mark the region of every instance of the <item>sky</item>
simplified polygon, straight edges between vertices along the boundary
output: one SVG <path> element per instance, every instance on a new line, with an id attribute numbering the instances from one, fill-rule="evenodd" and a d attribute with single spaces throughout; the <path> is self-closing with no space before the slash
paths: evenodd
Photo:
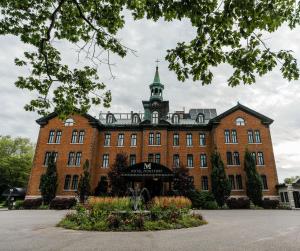
<path id="1" fill-rule="evenodd" d="M 123 59 L 115 56 L 111 56 L 112 69 L 115 79 L 111 78 L 107 65 L 100 65 L 98 71 L 100 79 L 107 84 L 107 88 L 112 91 L 112 103 L 108 110 L 100 106 L 92 107 L 89 113 L 94 116 L 98 116 L 99 112 L 118 112 L 143 111 L 141 101 L 149 98 L 149 86 L 153 79 L 156 65 L 155 60 L 159 58 L 159 69 L 161 82 L 165 85 L 164 99 L 170 101 L 170 111 L 195 108 L 216 108 L 219 115 L 239 102 L 273 119 L 274 123 L 270 126 L 278 175 L 280 183 L 286 177 L 300 175 L 300 80 L 289 82 L 282 77 L 279 68 L 261 78 L 257 77 L 257 82 L 250 86 L 242 85 L 234 88 L 226 86 L 232 70 L 228 65 L 221 65 L 214 70 L 214 79 L 212 84 L 208 86 L 202 86 L 200 82 L 194 82 L 188 79 L 183 83 L 178 81 L 174 72 L 168 71 L 168 63 L 164 59 L 167 49 L 175 48 L 177 42 L 192 40 L 195 33 L 189 22 L 185 21 L 168 23 L 161 20 L 156 23 L 146 20 L 134 21 L 127 15 L 125 27 L 117 34 L 123 44 L 136 50 L 136 55 L 130 53 Z M 40 116 L 33 112 L 26 112 L 23 107 L 35 94 L 25 90 L 21 90 L 13 85 L 18 76 L 29 74 L 27 69 L 14 66 L 14 58 L 22 56 L 24 50 L 28 49 L 16 37 L 10 36 L 0 37 L 1 52 L 0 57 L 0 100 L 1 104 L 0 115 L 0 135 L 7 135 L 27 137 L 36 143 L 39 127 L 35 122 Z M 299 62 L 300 56 L 300 29 L 290 30 L 284 26 L 275 33 L 264 35 L 265 43 L 274 50 L 287 49 L 293 50 Z M 88 63 L 85 59 L 83 54 L 80 55 L 80 62 L 77 62 L 77 47 L 62 41 L 54 41 L 63 54 L 63 58 L 65 62 L 75 67 L 81 66 Z"/>

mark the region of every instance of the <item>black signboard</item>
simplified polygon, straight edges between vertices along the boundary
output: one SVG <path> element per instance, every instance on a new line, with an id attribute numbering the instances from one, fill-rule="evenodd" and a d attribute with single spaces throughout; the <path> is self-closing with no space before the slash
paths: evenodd
<path id="1" fill-rule="evenodd" d="M 128 177 L 154 177 L 173 177 L 173 172 L 168 168 L 160 164 L 156 163 L 147 162 L 143 162 L 128 167 L 124 169 L 124 170 L 121 174 L 121 176 Z"/>

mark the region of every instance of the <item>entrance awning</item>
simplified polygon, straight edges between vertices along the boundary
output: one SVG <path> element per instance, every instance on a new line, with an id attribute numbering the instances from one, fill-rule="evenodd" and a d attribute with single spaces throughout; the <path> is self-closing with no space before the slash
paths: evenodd
<path id="1" fill-rule="evenodd" d="M 172 179 L 174 175 L 172 171 L 168 168 L 167 167 L 157 163 L 147 162 L 142 162 L 125 168 L 121 174 L 121 176 L 126 177 L 162 177 Z"/>

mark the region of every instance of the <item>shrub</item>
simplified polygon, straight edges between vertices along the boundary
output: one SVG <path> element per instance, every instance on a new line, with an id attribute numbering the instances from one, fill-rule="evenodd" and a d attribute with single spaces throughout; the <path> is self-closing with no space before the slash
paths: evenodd
<path id="1" fill-rule="evenodd" d="M 120 217 L 116 214 L 110 214 L 107 219 L 109 229 L 115 230 L 113 229 L 118 229 L 121 223 L 121 221 Z"/>
<path id="2" fill-rule="evenodd" d="M 155 207 L 168 208 L 174 206 L 177 208 L 181 209 L 186 208 L 191 208 L 192 202 L 191 204 L 191 200 L 187 198 L 182 196 L 178 196 L 172 197 L 163 196 L 161 197 L 155 197 L 152 201 L 152 205 Z"/>
<path id="3" fill-rule="evenodd" d="M 277 200 L 273 200 L 266 198 L 263 200 L 262 201 L 262 207 L 265 209 L 276 209 L 278 207 L 279 203 L 279 201 Z"/>
<path id="4" fill-rule="evenodd" d="M 36 199 L 25 199 L 23 203 L 23 208 L 26 209 L 37 209 L 41 206 L 43 201 L 42 198 L 38 198 Z"/>
<path id="5" fill-rule="evenodd" d="M 188 196 L 192 203 L 192 207 L 195 208 L 200 209 L 214 209 L 219 207 L 217 206 L 218 207 L 213 206 L 216 204 L 213 202 L 216 202 L 214 196 L 211 192 L 207 191 L 200 191 L 202 192 L 196 191 L 191 191 L 188 195 Z"/>
<path id="6" fill-rule="evenodd" d="M 14 208 L 18 210 L 18 209 L 22 209 L 23 207 L 23 205 L 24 201 L 22 200 L 17 200 L 15 203 Z"/>
<path id="7" fill-rule="evenodd" d="M 141 214 L 136 214 L 135 216 L 134 214 L 133 220 L 132 220 L 134 228 L 137 230 L 142 230 L 144 229 L 144 225 L 145 221 L 144 216 Z"/>
<path id="8" fill-rule="evenodd" d="M 106 211 L 123 210 L 131 210 L 131 206 L 130 199 L 129 197 L 89 197 L 88 201 L 88 205 L 94 209 L 102 210 Z"/>
<path id="9" fill-rule="evenodd" d="M 74 198 L 57 198 L 57 197 L 53 199 L 50 204 L 50 209 L 58 209 L 60 210 L 65 209 L 69 209 L 75 206 L 76 204 L 76 199 Z"/>
<path id="10" fill-rule="evenodd" d="M 232 209 L 250 209 L 250 200 L 247 198 L 237 198 L 239 199 L 233 198 L 228 198 L 226 202 L 229 208 Z"/>

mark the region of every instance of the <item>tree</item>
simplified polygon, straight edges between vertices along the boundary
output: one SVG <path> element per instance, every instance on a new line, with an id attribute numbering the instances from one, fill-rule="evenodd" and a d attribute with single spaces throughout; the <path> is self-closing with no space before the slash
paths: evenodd
<path id="1" fill-rule="evenodd" d="M 190 175 L 189 174 L 189 169 L 183 165 L 181 163 L 179 167 L 180 168 L 175 168 L 173 169 L 174 175 L 173 189 L 179 193 L 179 194 L 184 196 L 188 196 L 189 192 L 192 192 L 190 191 L 194 190 L 194 181 Z"/>
<path id="2" fill-rule="evenodd" d="M 293 183 L 298 179 L 300 178 L 300 176 L 291 176 L 293 177 L 286 178 L 284 179 L 284 183 L 288 184 L 292 184 Z"/>
<path id="3" fill-rule="evenodd" d="M 95 189 L 95 196 L 99 196 L 106 195 L 108 191 L 108 184 L 107 177 L 105 176 L 101 176 L 101 178 L 99 182 L 98 183 L 97 187 Z"/>
<path id="4" fill-rule="evenodd" d="M 44 204 L 47 205 L 55 198 L 57 189 L 57 179 L 58 179 L 56 166 L 55 159 L 55 154 L 51 153 L 49 158 L 48 161 L 48 165 L 46 171 L 46 173 L 41 176 L 40 185 L 40 189 Z"/>
<path id="5" fill-rule="evenodd" d="M 78 186 L 78 190 L 77 192 L 79 196 L 81 204 L 82 202 L 83 204 L 88 196 L 89 196 L 90 192 L 90 177 L 89 166 L 89 162 L 90 161 L 86 160 L 83 166 L 83 176 L 81 173 Z"/>
<path id="6" fill-rule="evenodd" d="M 222 160 L 219 152 L 215 151 L 212 155 L 211 157 L 212 169 L 211 177 L 212 187 L 212 192 L 219 206 L 221 207 L 225 204 L 226 200 L 230 195 L 231 191 L 231 185 L 229 180 L 226 174 L 223 161 Z"/>
<path id="7" fill-rule="evenodd" d="M 9 136 L 0 136 L 0 196 L 7 188 L 12 187 L 26 187 L 27 185 L 33 158 L 34 148 L 33 144 L 31 143 L 29 139 L 20 137 L 16 138 L 12 138 Z"/>
<path id="8" fill-rule="evenodd" d="M 196 0 L 178 1 L 162 0 L 158 1 L 116 0 L 111 1 L 103 0 L 46 0 L 42 1 L 22 0 L 5 0 L 0 2 L 1 17 L 0 22 L 0 34 L 18 36 L 23 43 L 31 45 L 29 50 L 24 53 L 24 57 L 15 59 L 15 64 L 29 68 L 31 72 L 28 76 L 20 76 L 15 83 L 17 87 L 38 93 L 37 98 L 26 105 L 25 109 L 31 111 L 35 110 L 42 114 L 48 113 L 52 104 L 61 118 L 77 111 L 86 112 L 92 104 L 98 104 L 102 102 L 107 108 L 111 101 L 111 95 L 109 91 L 102 92 L 106 86 L 98 80 L 96 67 L 86 66 L 74 69 L 63 63 L 61 52 L 58 47 L 58 41 L 65 41 L 78 46 L 79 54 L 83 52 L 90 61 L 94 64 L 106 63 L 110 69 L 111 64 L 109 60 L 111 53 L 123 57 L 129 52 L 136 52 L 122 44 L 115 34 L 125 26 L 125 10 L 137 20 L 144 18 L 156 22 L 161 18 L 168 22 L 176 20 L 188 19 L 195 30 L 195 37 L 189 42 L 178 42 L 176 48 L 169 49 L 165 58 L 169 63 L 169 69 L 175 72 L 179 80 L 183 81 L 190 77 L 195 81 L 201 81 L 203 85 L 210 84 L 213 78 L 212 69 L 221 64 L 226 63 L 233 67 L 233 73 L 228 80 L 228 85 L 235 86 L 241 83 L 250 84 L 254 83 L 257 75 L 262 76 L 271 71 L 278 65 L 284 78 L 291 80 L 299 79 L 299 71 L 296 60 L 290 50 L 271 51 L 263 35 L 268 36 L 279 29 L 285 23 L 291 29 L 298 27 L 300 22 L 300 5 L 298 0 L 278 0 L 274 1 L 256 0 L 222 0 L 200 1 Z M 106 59 L 100 56 L 106 54 Z"/>
<path id="9" fill-rule="evenodd" d="M 262 199 L 263 193 L 262 195 L 262 190 L 263 188 L 261 178 L 257 171 L 256 166 L 255 160 L 254 158 L 248 150 L 246 148 L 244 162 L 244 167 L 246 174 L 246 191 L 247 195 L 252 202 L 256 205 L 261 205 Z"/>
<path id="10" fill-rule="evenodd" d="M 116 158 L 111 170 L 108 174 L 109 180 L 110 181 L 111 193 L 115 196 L 124 196 L 127 190 L 127 183 L 124 177 L 121 176 L 122 170 L 128 166 L 128 158 L 126 154 L 124 153 L 117 153 Z"/>

